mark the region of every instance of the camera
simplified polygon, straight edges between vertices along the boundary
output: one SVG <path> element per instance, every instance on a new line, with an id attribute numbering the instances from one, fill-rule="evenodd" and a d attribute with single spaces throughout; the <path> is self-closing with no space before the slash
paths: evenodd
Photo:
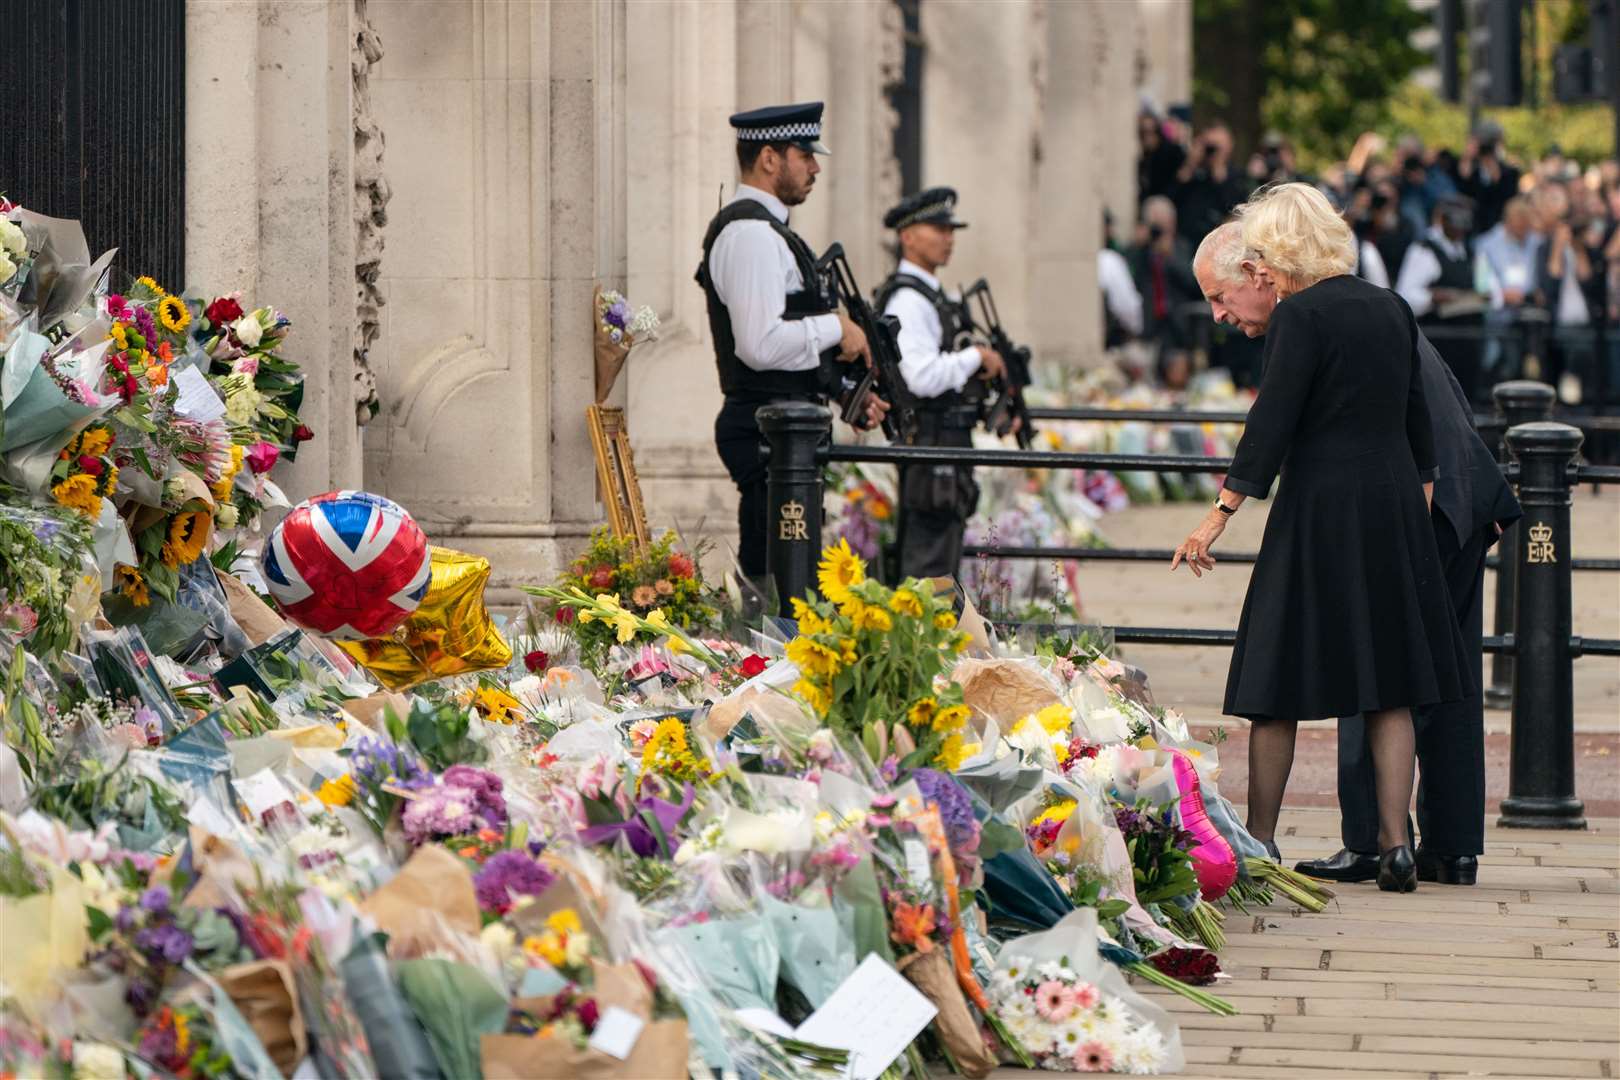
<path id="1" fill-rule="evenodd" d="M 1161 225 L 1154 223 L 1149 225 L 1148 230 L 1148 234 L 1150 242 L 1156 242 L 1164 236 L 1164 231 Z"/>

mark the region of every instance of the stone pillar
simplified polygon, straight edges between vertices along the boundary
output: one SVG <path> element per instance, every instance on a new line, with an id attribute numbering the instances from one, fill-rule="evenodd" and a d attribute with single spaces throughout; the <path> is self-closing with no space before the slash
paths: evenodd
<path id="1" fill-rule="evenodd" d="M 1193 0 L 1138 0 L 1144 58 L 1140 86 L 1161 112 L 1170 105 L 1191 102 Z"/>
<path id="2" fill-rule="evenodd" d="M 206 0 L 186 0 L 186 136 L 190 159 L 185 173 L 186 241 L 185 259 L 189 280 L 180 284 L 224 292 L 241 290 L 249 300 L 257 297 L 259 269 L 259 206 L 253 191 L 258 173 L 257 63 L 258 41 L 258 14 L 255 2 L 222 4 Z M 221 132 L 231 132 L 230 138 L 219 138 Z"/>

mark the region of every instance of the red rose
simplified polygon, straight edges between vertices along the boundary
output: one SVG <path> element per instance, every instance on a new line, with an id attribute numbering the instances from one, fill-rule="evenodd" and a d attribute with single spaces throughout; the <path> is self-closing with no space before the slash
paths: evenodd
<path id="1" fill-rule="evenodd" d="M 100 458 L 82 454 L 78 459 L 78 463 L 81 470 L 90 475 L 99 477 L 104 472 L 104 467 Z"/>
<path id="2" fill-rule="evenodd" d="M 672 577 L 689 578 L 694 577 L 695 567 L 691 557 L 683 553 L 675 553 L 670 556 L 668 564 L 669 572 Z"/>
<path id="3" fill-rule="evenodd" d="M 524 661 L 527 670 L 532 673 L 543 672 L 548 668 L 549 658 L 547 652 L 536 650 L 525 654 Z"/>
<path id="4" fill-rule="evenodd" d="M 563 606 L 558 608 L 555 614 L 555 619 L 558 623 L 566 625 L 572 623 L 575 617 L 575 613 L 573 609 L 567 606 Z"/>
<path id="5" fill-rule="evenodd" d="M 612 586 L 612 568 L 603 565 L 595 568 L 588 579 L 589 586 L 596 589 L 606 589 Z"/>
<path id="6" fill-rule="evenodd" d="M 768 666 L 768 661 L 763 657 L 756 654 L 752 654 L 743 660 L 740 666 L 741 673 L 748 678 L 753 678 L 763 673 Z"/>
<path id="7" fill-rule="evenodd" d="M 216 328 L 240 318 L 243 314 L 243 310 L 236 299 L 229 297 L 221 297 L 216 299 L 205 309 L 205 317 Z"/>
<path id="8" fill-rule="evenodd" d="M 292 437 L 295 444 L 307 441 L 313 438 L 313 431 L 305 425 L 299 424 L 295 430 Z"/>
<path id="9" fill-rule="evenodd" d="M 590 998 L 583 998 L 576 1007 L 576 1013 L 583 1027 L 589 1032 L 593 1031 L 600 1018 L 599 1010 L 596 1002 Z"/>

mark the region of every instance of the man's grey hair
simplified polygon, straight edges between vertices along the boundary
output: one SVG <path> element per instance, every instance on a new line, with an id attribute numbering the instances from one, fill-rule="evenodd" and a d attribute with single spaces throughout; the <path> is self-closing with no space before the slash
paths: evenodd
<path id="1" fill-rule="evenodd" d="M 1193 261 L 1193 267 L 1207 266 L 1216 281 L 1241 285 L 1245 280 L 1241 265 L 1246 253 L 1242 240 L 1242 221 L 1231 221 L 1219 226 L 1204 237 L 1196 251 Z"/>

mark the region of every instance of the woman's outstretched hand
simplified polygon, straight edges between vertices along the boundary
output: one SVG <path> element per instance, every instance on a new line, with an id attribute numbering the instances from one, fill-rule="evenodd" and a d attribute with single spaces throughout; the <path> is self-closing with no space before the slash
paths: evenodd
<path id="1" fill-rule="evenodd" d="M 1170 568 L 1173 572 L 1184 560 L 1196 577 L 1201 577 L 1203 571 L 1213 571 L 1217 560 L 1209 553 L 1212 545 L 1225 529 L 1227 515 L 1212 508 L 1196 529 L 1175 549 Z"/>

